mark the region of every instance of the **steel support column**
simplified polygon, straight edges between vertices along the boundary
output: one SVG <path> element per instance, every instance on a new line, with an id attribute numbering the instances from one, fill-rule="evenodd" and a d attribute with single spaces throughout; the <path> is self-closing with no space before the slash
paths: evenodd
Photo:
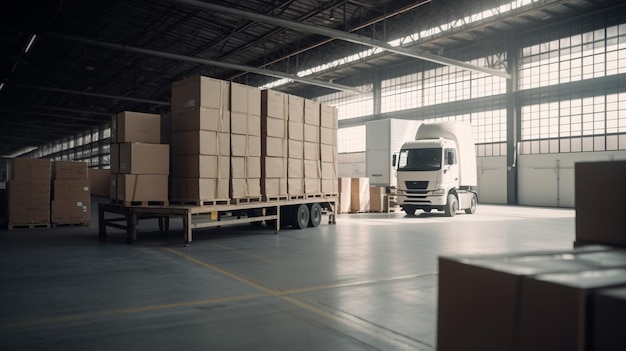
<path id="1" fill-rule="evenodd" d="M 521 110 L 518 99 L 518 78 L 519 56 L 519 48 L 514 44 L 508 46 L 507 59 L 507 66 L 512 78 L 507 81 L 507 97 L 506 101 L 507 119 L 507 161 L 506 159 L 507 171 L 506 175 L 507 181 L 507 205 L 518 205 L 518 172 L 517 161 L 521 127 Z"/>

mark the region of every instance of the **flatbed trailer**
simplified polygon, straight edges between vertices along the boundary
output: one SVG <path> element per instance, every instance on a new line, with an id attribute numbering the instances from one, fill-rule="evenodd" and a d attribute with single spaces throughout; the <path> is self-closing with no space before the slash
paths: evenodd
<path id="1" fill-rule="evenodd" d="M 290 225 L 295 228 L 301 229 L 308 226 L 315 227 L 321 223 L 323 208 L 327 211 L 329 218 L 328 224 L 335 224 L 336 207 L 338 196 L 317 196 L 310 197 L 232 204 L 204 205 L 125 206 L 121 204 L 109 203 L 99 203 L 98 209 L 99 238 L 107 238 L 107 227 L 111 227 L 126 230 L 128 244 L 137 241 L 137 228 L 141 219 L 158 219 L 160 231 L 169 231 L 169 218 L 182 218 L 185 247 L 193 240 L 192 229 L 224 226 L 232 224 L 249 223 L 259 223 L 264 220 L 268 226 L 274 226 L 276 235 L 283 226 Z M 117 215 L 117 217 L 106 216 L 107 213 Z"/>

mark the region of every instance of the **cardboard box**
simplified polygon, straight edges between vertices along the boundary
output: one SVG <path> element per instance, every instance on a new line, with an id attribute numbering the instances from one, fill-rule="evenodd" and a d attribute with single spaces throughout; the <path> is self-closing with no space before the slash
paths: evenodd
<path id="1" fill-rule="evenodd" d="M 304 139 L 304 124 L 299 122 L 289 121 L 288 124 L 288 137 L 290 140 L 294 140 L 303 141 Z"/>
<path id="2" fill-rule="evenodd" d="M 110 145 L 110 169 L 111 173 L 118 173 L 120 172 L 119 168 L 120 160 L 119 145 L 121 144 L 114 143 Z"/>
<path id="3" fill-rule="evenodd" d="M 333 129 L 337 129 L 337 125 L 336 112 L 337 109 L 334 107 L 323 103 L 321 104 L 320 119 L 320 126 Z"/>
<path id="4" fill-rule="evenodd" d="M 599 351 L 605 351 L 614 350 L 626 344 L 626 333 L 624 333 L 624 327 L 626 324 L 626 287 L 603 289 L 594 292 L 591 301 L 592 311 L 589 317 L 591 328 L 589 331 L 590 346 L 590 350 Z"/>
<path id="5" fill-rule="evenodd" d="M 119 172 L 126 174 L 142 174 L 165 175 L 169 175 L 169 145 L 165 144 L 128 143 L 124 143 L 119 145 L 120 151 L 120 161 Z"/>
<path id="6" fill-rule="evenodd" d="M 259 116 L 252 115 L 239 112 L 232 112 L 231 115 L 231 126 L 232 131 L 231 132 L 235 134 L 261 136 L 261 117 Z"/>
<path id="7" fill-rule="evenodd" d="M 299 178 L 303 179 L 304 177 L 304 160 L 300 159 L 295 159 L 289 158 L 287 159 L 288 167 L 287 165 L 288 170 L 287 174 L 288 178 Z"/>
<path id="8" fill-rule="evenodd" d="M 291 121 L 300 123 L 304 123 L 304 98 L 293 95 L 288 95 L 288 120 Z"/>
<path id="9" fill-rule="evenodd" d="M 206 130 L 191 130 L 184 132 L 178 132 L 172 133 L 172 155 L 218 155 L 218 143 L 217 132 Z"/>
<path id="10" fill-rule="evenodd" d="M 248 151 L 248 145 L 247 141 L 249 136 L 245 135 L 231 134 L 231 156 L 246 156 Z"/>
<path id="11" fill-rule="evenodd" d="M 304 104 L 304 123 L 309 125 L 320 126 L 320 103 L 309 99 L 305 99 Z"/>
<path id="12" fill-rule="evenodd" d="M 386 192 L 386 187 L 370 187 L 370 211 L 375 212 L 386 212 L 385 196 Z"/>
<path id="13" fill-rule="evenodd" d="M 336 145 L 337 143 L 336 137 L 335 137 L 334 133 L 334 129 L 324 127 L 320 127 L 320 142 L 321 144 L 330 145 Z"/>
<path id="14" fill-rule="evenodd" d="M 16 158 L 11 160 L 11 175 L 10 179 L 51 179 L 51 161 L 47 159 Z"/>
<path id="15" fill-rule="evenodd" d="M 270 117 L 263 117 L 261 120 L 261 135 L 271 137 L 282 138 L 286 139 L 288 136 L 288 124 L 287 120 Z"/>
<path id="16" fill-rule="evenodd" d="M 280 196 L 284 196 L 288 195 L 287 178 L 261 178 L 261 189 L 262 195 L 267 197 Z"/>
<path id="17" fill-rule="evenodd" d="M 321 171 L 322 173 L 320 161 L 312 160 L 304 160 L 304 177 L 308 179 L 320 179 L 321 177 Z"/>
<path id="18" fill-rule="evenodd" d="M 231 191 L 232 189 L 231 198 L 241 198 L 260 197 L 262 193 L 261 190 L 261 180 L 258 178 L 249 178 L 245 179 L 231 179 Z"/>
<path id="19" fill-rule="evenodd" d="M 283 93 L 273 90 L 263 90 L 261 93 L 261 117 L 270 117 L 277 118 L 285 120 L 287 119 L 288 107 L 287 94 Z"/>
<path id="20" fill-rule="evenodd" d="M 260 157 L 262 154 L 262 140 L 260 136 L 258 136 L 248 135 L 247 142 L 247 156 L 256 157 Z"/>
<path id="21" fill-rule="evenodd" d="M 233 82 L 231 85 L 231 110 L 233 111 L 260 116 L 261 101 L 261 90 L 257 88 Z"/>
<path id="22" fill-rule="evenodd" d="M 231 118 L 230 111 L 222 109 L 199 107 L 195 107 L 181 110 L 172 110 L 172 131 L 175 132 L 197 130 L 204 130 L 229 133 L 231 129 L 230 124 Z"/>
<path id="23" fill-rule="evenodd" d="M 21 206 L 16 206 L 9 204 L 8 209 L 8 224 L 11 225 L 38 224 L 45 224 L 50 222 L 50 202 Z"/>
<path id="24" fill-rule="evenodd" d="M 212 155 L 174 155 L 172 158 L 172 162 L 173 176 L 179 178 L 229 178 L 229 158 L 227 157 Z"/>
<path id="25" fill-rule="evenodd" d="M 287 178 L 287 158 L 279 157 L 262 157 L 262 169 L 261 178 Z"/>
<path id="26" fill-rule="evenodd" d="M 287 182 L 288 194 L 292 196 L 297 195 L 301 195 L 305 194 L 304 189 L 304 179 L 302 178 L 288 178 Z"/>
<path id="27" fill-rule="evenodd" d="M 321 162 L 321 178 L 324 179 L 337 179 L 338 176 L 337 171 L 337 166 L 335 163 L 329 162 Z"/>
<path id="28" fill-rule="evenodd" d="M 247 178 L 261 178 L 261 157 L 246 157 L 246 166 Z"/>
<path id="29" fill-rule="evenodd" d="M 245 178 L 261 178 L 261 157 L 231 157 L 231 177 L 240 179 Z"/>
<path id="30" fill-rule="evenodd" d="M 85 162 L 63 161 L 55 161 L 53 164 L 53 175 L 54 179 L 88 179 L 88 164 Z"/>
<path id="31" fill-rule="evenodd" d="M 111 120 L 111 143 L 123 143 L 132 142 L 153 143 L 157 144 L 161 142 L 161 116 L 157 114 L 142 113 L 138 112 L 125 111 L 113 116 Z"/>
<path id="32" fill-rule="evenodd" d="M 579 272 L 545 274 L 524 279 L 521 289 L 522 295 L 520 310 L 519 340 L 519 350 L 588 350 L 588 331 L 591 327 L 589 323 L 592 312 L 589 301 L 594 289 L 622 286 L 626 288 L 626 268 L 615 268 L 614 269 L 590 270 Z"/>
<path id="33" fill-rule="evenodd" d="M 71 199 L 65 199 L 61 200 L 53 200 L 51 204 L 51 222 L 58 224 L 69 224 L 90 222 L 91 208 L 90 201 Z"/>
<path id="34" fill-rule="evenodd" d="M 349 213 L 351 209 L 351 178 L 347 177 L 339 177 L 338 180 L 339 205 L 339 213 Z"/>
<path id="35" fill-rule="evenodd" d="M 361 177 L 357 178 L 351 178 L 351 212 L 368 212 L 370 209 L 369 186 L 369 178 L 365 177 Z"/>
<path id="36" fill-rule="evenodd" d="M 321 189 L 322 193 L 329 194 L 338 194 L 338 183 L 337 178 L 333 179 L 322 179 L 321 182 Z"/>
<path id="37" fill-rule="evenodd" d="M 175 82 L 172 85 L 172 92 L 171 111 L 197 107 L 201 107 L 226 110 L 230 110 L 230 83 L 222 80 L 201 76 L 197 76 Z"/>
<path id="38" fill-rule="evenodd" d="M 226 200 L 229 199 L 229 179 L 197 178 L 172 178 L 171 185 L 172 183 L 172 200 L 201 201 Z"/>
<path id="39" fill-rule="evenodd" d="M 91 193 L 89 186 L 89 181 L 86 179 L 82 180 L 66 179 L 58 179 L 53 181 L 53 194 L 52 199 L 57 200 L 64 200 L 71 199 L 87 201 L 90 199 Z"/>
<path id="40" fill-rule="evenodd" d="M 108 197 L 110 193 L 109 192 L 109 185 L 111 170 L 109 169 L 89 169 L 88 171 L 89 187 L 92 195 L 104 197 Z"/>
<path id="41" fill-rule="evenodd" d="M 287 157 L 288 155 L 287 151 L 288 147 L 288 143 L 287 139 L 283 138 L 267 137 L 263 137 L 261 143 L 261 149 L 262 155 L 266 156 L 277 157 Z"/>
<path id="42" fill-rule="evenodd" d="M 304 142 L 302 141 L 288 139 L 288 156 L 289 158 L 300 159 L 304 159 Z"/>
<path id="43" fill-rule="evenodd" d="M 575 164 L 575 197 L 576 219 L 576 240 L 580 241 L 626 247 L 626 202 L 623 198 L 626 194 L 626 161 L 609 161 L 605 162 L 580 162 Z M 598 183 L 611 184 L 611 191 L 600 191 L 595 187 L 589 185 Z"/>
<path id="44" fill-rule="evenodd" d="M 168 201 L 168 175 L 142 174 L 117 174 L 117 199 L 123 201 L 131 202 L 132 201 Z"/>
<path id="45" fill-rule="evenodd" d="M 319 143 L 320 139 L 320 127 L 314 125 L 304 124 L 304 141 L 311 142 Z"/>
<path id="46" fill-rule="evenodd" d="M 306 142 L 305 140 L 304 145 L 304 159 L 307 160 L 320 160 L 320 144 L 312 142 Z"/>
<path id="47" fill-rule="evenodd" d="M 333 146 L 324 144 L 320 144 L 320 157 L 321 161 L 326 162 L 335 162 L 339 159 L 338 158 L 336 154 L 336 150 Z"/>
<path id="48" fill-rule="evenodd" d="M 305 178 L 304 180 L 305 184 L 305 194 L 320 194 L 321 192 L 321 181 L 318 179 L 309 178 Z"/>

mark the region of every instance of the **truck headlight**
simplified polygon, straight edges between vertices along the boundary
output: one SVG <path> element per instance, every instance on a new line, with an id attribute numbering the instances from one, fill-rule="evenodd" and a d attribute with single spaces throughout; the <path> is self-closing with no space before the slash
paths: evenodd
<path id="1" fill-rule="evenodd" d="M 441 196 L 445 195 L 445 189 L 435 189 L 437 190 L 433 190 L 432 195 Z"/>

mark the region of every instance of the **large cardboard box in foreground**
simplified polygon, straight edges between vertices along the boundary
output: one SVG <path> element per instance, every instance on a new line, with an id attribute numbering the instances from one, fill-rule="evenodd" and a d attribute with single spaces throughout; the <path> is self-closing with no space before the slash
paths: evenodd
<path id="1" fill-rule="evenodd" d="M 47 159 L 14 158 L 11 163 L 11 172 L 10 179 L 44 179 L 51 180 L 51 161 Z"/>
<path id="2" fill-rule="evenodd" d="M 150 201 L 168 201 L 168 175 L 149 175 L 127 174 L 117 174 L 114 186 L 116 190 L 116 199 L 127 202 Z"/>
<path id="3" fill-rule="evenodd" d="M 64 161 L 54 161 L 53 166 L 53 179 L 88 179 L 88 165 L 86 162 Z"/>
<path id="4" fill-rule="evenodd" d="M 351 212 L 368 212 L 370 209 L 370 201 L 369 182 L 369 178 L 365 177 L 357 177 L 351 179 Z"/>
<path id="5" fill-rule="evenodd" d="M 576 241 L 626 247 L 626 161 L 608 161 L 606 162 L 580 162 L 575 164 L 575 198 L 576 220 Z M 609 188 L 601 189 L 593 184 L 606 184 Z"/>
<path id="6" fill-rule="evenodd" d="M 113 116 L 111 120 L 111 143 L 138 142 L 159 144 L 161 140 L 161 116 L 157 114 L 153 114 L 125 111 Z"/>
<path id="7" fill-rule="evenodd" d="M 110 179 L 111 171 L 110 169 L 89 169 L 88 173 L 89 185 L 90 190 L 92 195 L 106 197 L 110 197 L 109 188 L 109 183 Z"/>
<path id="8" fill-rule="evenodd" d="M 83 201 L 83 200 L 64 198 L 66 199 L 56 199 L 51 202 L 51 222 L 56 223 L 69 224 L 90 222 L 90 201 Z"/>
<path id="9" fill-rule="evenodd" d="M 230 100 L 230 84 L 229 82 L 213 78 L 201 76 L 196 76 L 172 83 L 172 88 L 171 107 L 172 111 L 198 107 L 229 110 Z"/>
<path id="10" fill-rule="evenodd" d="M 156 174 L 165 175 L 169 174 L 169 145 L 165 144 L 130 143 L 124 143 L 119 145 L 120 158 L 119 173 L 138 174 Z"/>

